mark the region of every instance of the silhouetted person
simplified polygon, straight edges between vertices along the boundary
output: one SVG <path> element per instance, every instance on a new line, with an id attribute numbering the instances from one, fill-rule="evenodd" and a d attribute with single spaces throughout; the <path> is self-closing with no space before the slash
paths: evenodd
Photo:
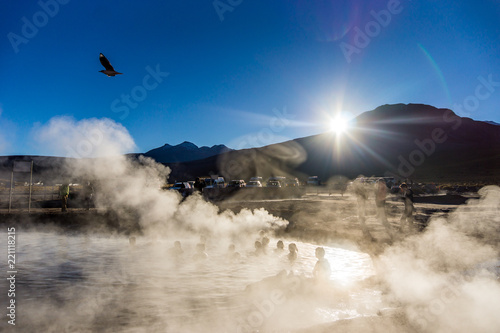
<path id="1" fill-rule="evenodd" d="M 273 251 L 276 253 L 282 253 L 284 250 L 284 244 L 282 240 L 278 240 L 276 249 Z"/>
<path id="2" fill-rule="evenodd" d="M 94 192 L 93 186 L 92 185 L 90 181 L 89 181 L 84 185 L 83 192 L 85 203 L 86 209 L 89 210 L 90 210 L 90 206 L 93 198 Z"/>
<path id="3" fill-rule="evenodd" d="M 318 260 L 313 270 L 313 276 L 318 279 L 321 280 L 328 280 L 330 276 L 331 270 L 330 265 L 327 259 L 324 258 L 325 254 L 325 251 L 323 247 L 318 247 L 315 251 L 315 255 Z"/>
<path id="4" fill-rule="evenodd" d="M 368 193 L 367 192 L 362 178 L 358 178 L 353 182 L 354 192 L 356 196 L 358 205 L 358 219 L 364 236 L 370 239 L 373 239 L 365 223 L 366 219 L 366 201 L 368 197 Z"/>
<path id="5" fill-rule="evenodd" d="M 175 241 L 173 247 L 169 249 L 168 254 L 172 257 L 178 258 L 182 256 L 184 252 L 182 248 L 181 243 L 180 241 Z"/>
<path id="6" fill-rule="evenodd" d="M 347 182 L 343 181 L 339 186 L 340 193 L 342 197 L 343 197 L 343 196 L 347 189 Z"/>
<path id="7" fill-rule="evenodd" d="M 194 185 L 193 185 L 195 189 L 196 190 L 200 193 L 202 193 L 203 189 L 205 186 L 205 181 L 197 177 L 195 180 Z"/>
<path id="8" fill-rule="evenodd" d="M 62 212 L 66 212 L 67 210 L 67 203 L 69 195 L 70 190 L 69 189 L 69 183 L 64 183 L 60 186 L 59 193 L 61 200 L 61 210 Z"/>
<path id="9" fill-rule="evenodd" d="M 255 249 L 255 250 L 252 254 L 256 256 L 260 256 L 260 255 L 264 254 L 264 252 L 262 244 L 260 241 L 255 241 L 254 245 Z"/>
<path id="10" fill-rule="evenodd" d="M 290 243 L 288 247 L 289 251 L 288 258 L 290 262 L 294 262 L 297 258 L 298 254 L 298 249 L 295 243 Z"/>
<path id="11" fill-rule="evenodd" d="M 379 179 L 376 184 L 375 201 L 376 206 L 377 216 L 379 220 L 384 226 L 387 232 L 391 239 L 393 238 L 391 227 L 387 219 L 386 212 L 386 205 L 387 187 L 383 179 Z"/>
<path id="12" fill-rule="evenodd" d="M 228 247 L 228 249 L 227 258 L 231 260 L 235 260 L 240 258 L 240 254 L 239 253 L 235 251 L 235 246 L 234 244 L 230 244 Z"/>
<path id="13" fill-rule="evenodd" d="M 196 246 L 196 251 L 192 258 L 195 260 L 204 260 L 208 258 L 208 256 L 206 252 L 205 251 L 205 244 L 202 243 L 198 243 Z"/>
<path id="14" fill-rule="evenodd" d="M 413 221 L 414 203 L 413 191 L 410 189 L 406 183 L 402 183 L 400 187 L 401 196 L 404 202 L 404 211 L 400 221 L 400 227 L 403 232 L 404 226 L 407 225 L 411 229 L 413 225 Z"/>

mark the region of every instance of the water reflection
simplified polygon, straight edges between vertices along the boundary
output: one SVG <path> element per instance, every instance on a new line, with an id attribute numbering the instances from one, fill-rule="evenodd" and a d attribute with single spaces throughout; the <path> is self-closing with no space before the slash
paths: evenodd
<path id="1" fill-rule="evenodd" d="M 327 287 L 322 286 L 320 290 L 310 282 L 317 259 L 315 253 L 316 245 L 294 241 L 298 249 L 296 261 L 289 262 L 286 251 L 268 251 L 268 255 L 252 256 L 253 242 L 237 244 L 236 249 L 241 255 L 236 259 L 228 257 L 228 244 L 212 241 L 206 246 L 207 260 L 192 260 L 200 239 L 180 239 L 184 253 L 173 259 L 169 252 L 175 239 L 157 239 L 153 241 L 142 237 L 137 237 L 135 246 L 131 246 L 127 237 L 104 237 L 60 234 L 43 232 L 19 233 L 17 245 L 18 292 L 15 299 L 19 307 L 18 326 L 29 331 L 36 327 L 36 331 L 116 331 L 231 332 L 246 331 L 259 328 L 286 329 L 305 327 L 335 320 L 375 314 L 380 300 L 380 292 L 376 290 L 349 287 L 375 273 L 370 256 L 352 249 L 323 245 L 331 268 L 330 282 Z M 261 293 L 248 293 L 248 285 L 257 285 L 265 279 L 278 282 L 263 289 Z M 278 274 L 284 270 L 284 280 L 271 280 Z M 294 289 L 292 280 L 298 281 L 298 287 Z M 270 239 L 270 244 L 276 244 L 278 239 Z M 285 241 L 285 248 L 291 242 Z M 2 281 L 2 291 L 6 284 Z"/>

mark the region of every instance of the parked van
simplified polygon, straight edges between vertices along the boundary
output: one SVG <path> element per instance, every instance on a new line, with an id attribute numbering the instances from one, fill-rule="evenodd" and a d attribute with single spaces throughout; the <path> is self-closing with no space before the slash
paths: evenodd
<path id="1" fill-rule="evenodd" d="M 321 185 L 321 182 L 318 176 L 312 176 L 308 178 L 307 185 L 312 186 L 317 186 Z"/>
<path id="2" fill-rule="evenodd" d="M 214 179 L 210 178 L 213 180 L 211 182 L 210 180 L 210 185 L 207 185 L 206 188 L 225 188 L 226 186 L 226 185 L 225 181 L 223 177 L 218 177 Z M 206 180 L 206 184 L 208 184 L 207 182 Z"/>

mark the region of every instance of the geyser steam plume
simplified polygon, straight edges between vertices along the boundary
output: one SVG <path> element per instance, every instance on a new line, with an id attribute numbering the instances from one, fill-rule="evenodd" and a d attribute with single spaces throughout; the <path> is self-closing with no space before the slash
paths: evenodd
<path id="1" fill-rule="evenodd" d="M 237 215 L 230 212 L 219 212 L 217 207 L 202 200 L 200 196 L 193 196 L 181 204 L 181 197 L 175 192 L 160 189 L 169 175 L 170 169 L 148 158 L 141 157 L 137 160 L 127 158 L 124 154 L 135 147 L 134 140 L 123 126 L 109 119 L 86 119 L 79 121 L 66 117 L 58 117 L 50 120 L 48 124 L 37 129 L 35 136 L 41 144 L 50 148 L 52 153 L 72 157 L 80 157 L 75 160 L 67 160 L 66 173 L 79 180 L 91 180 L 97 184 L 96 203 L 98 209 L 115 211 L 125 221 L 135 218 L 146 232 L 166 232 L 175 230 L 178 226 L 195 231 L 229 236 L 249 231 L 253 231 L 272 226 L 283 226 L 285 222 L 272 216 L 263 210 L 248 211 L 244 210 Z"/>

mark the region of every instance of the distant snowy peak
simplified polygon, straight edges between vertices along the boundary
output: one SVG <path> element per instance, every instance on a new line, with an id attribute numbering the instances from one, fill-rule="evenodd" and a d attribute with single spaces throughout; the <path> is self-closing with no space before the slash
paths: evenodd
<path id="1" fill-rule="evenodd" d="M 145 153 L 144 155 L 152 158 L 161 163 L 167 163 L 184 162 L 198 160 L 206 158 L 226 152 L 232 150 L 224 145 L 215 145 L 211 147 L 205 146 L 200 147 L 188 141 L 183 142 L 174 146 L 166 144 L 161 147 L 153 149 Z"/>

